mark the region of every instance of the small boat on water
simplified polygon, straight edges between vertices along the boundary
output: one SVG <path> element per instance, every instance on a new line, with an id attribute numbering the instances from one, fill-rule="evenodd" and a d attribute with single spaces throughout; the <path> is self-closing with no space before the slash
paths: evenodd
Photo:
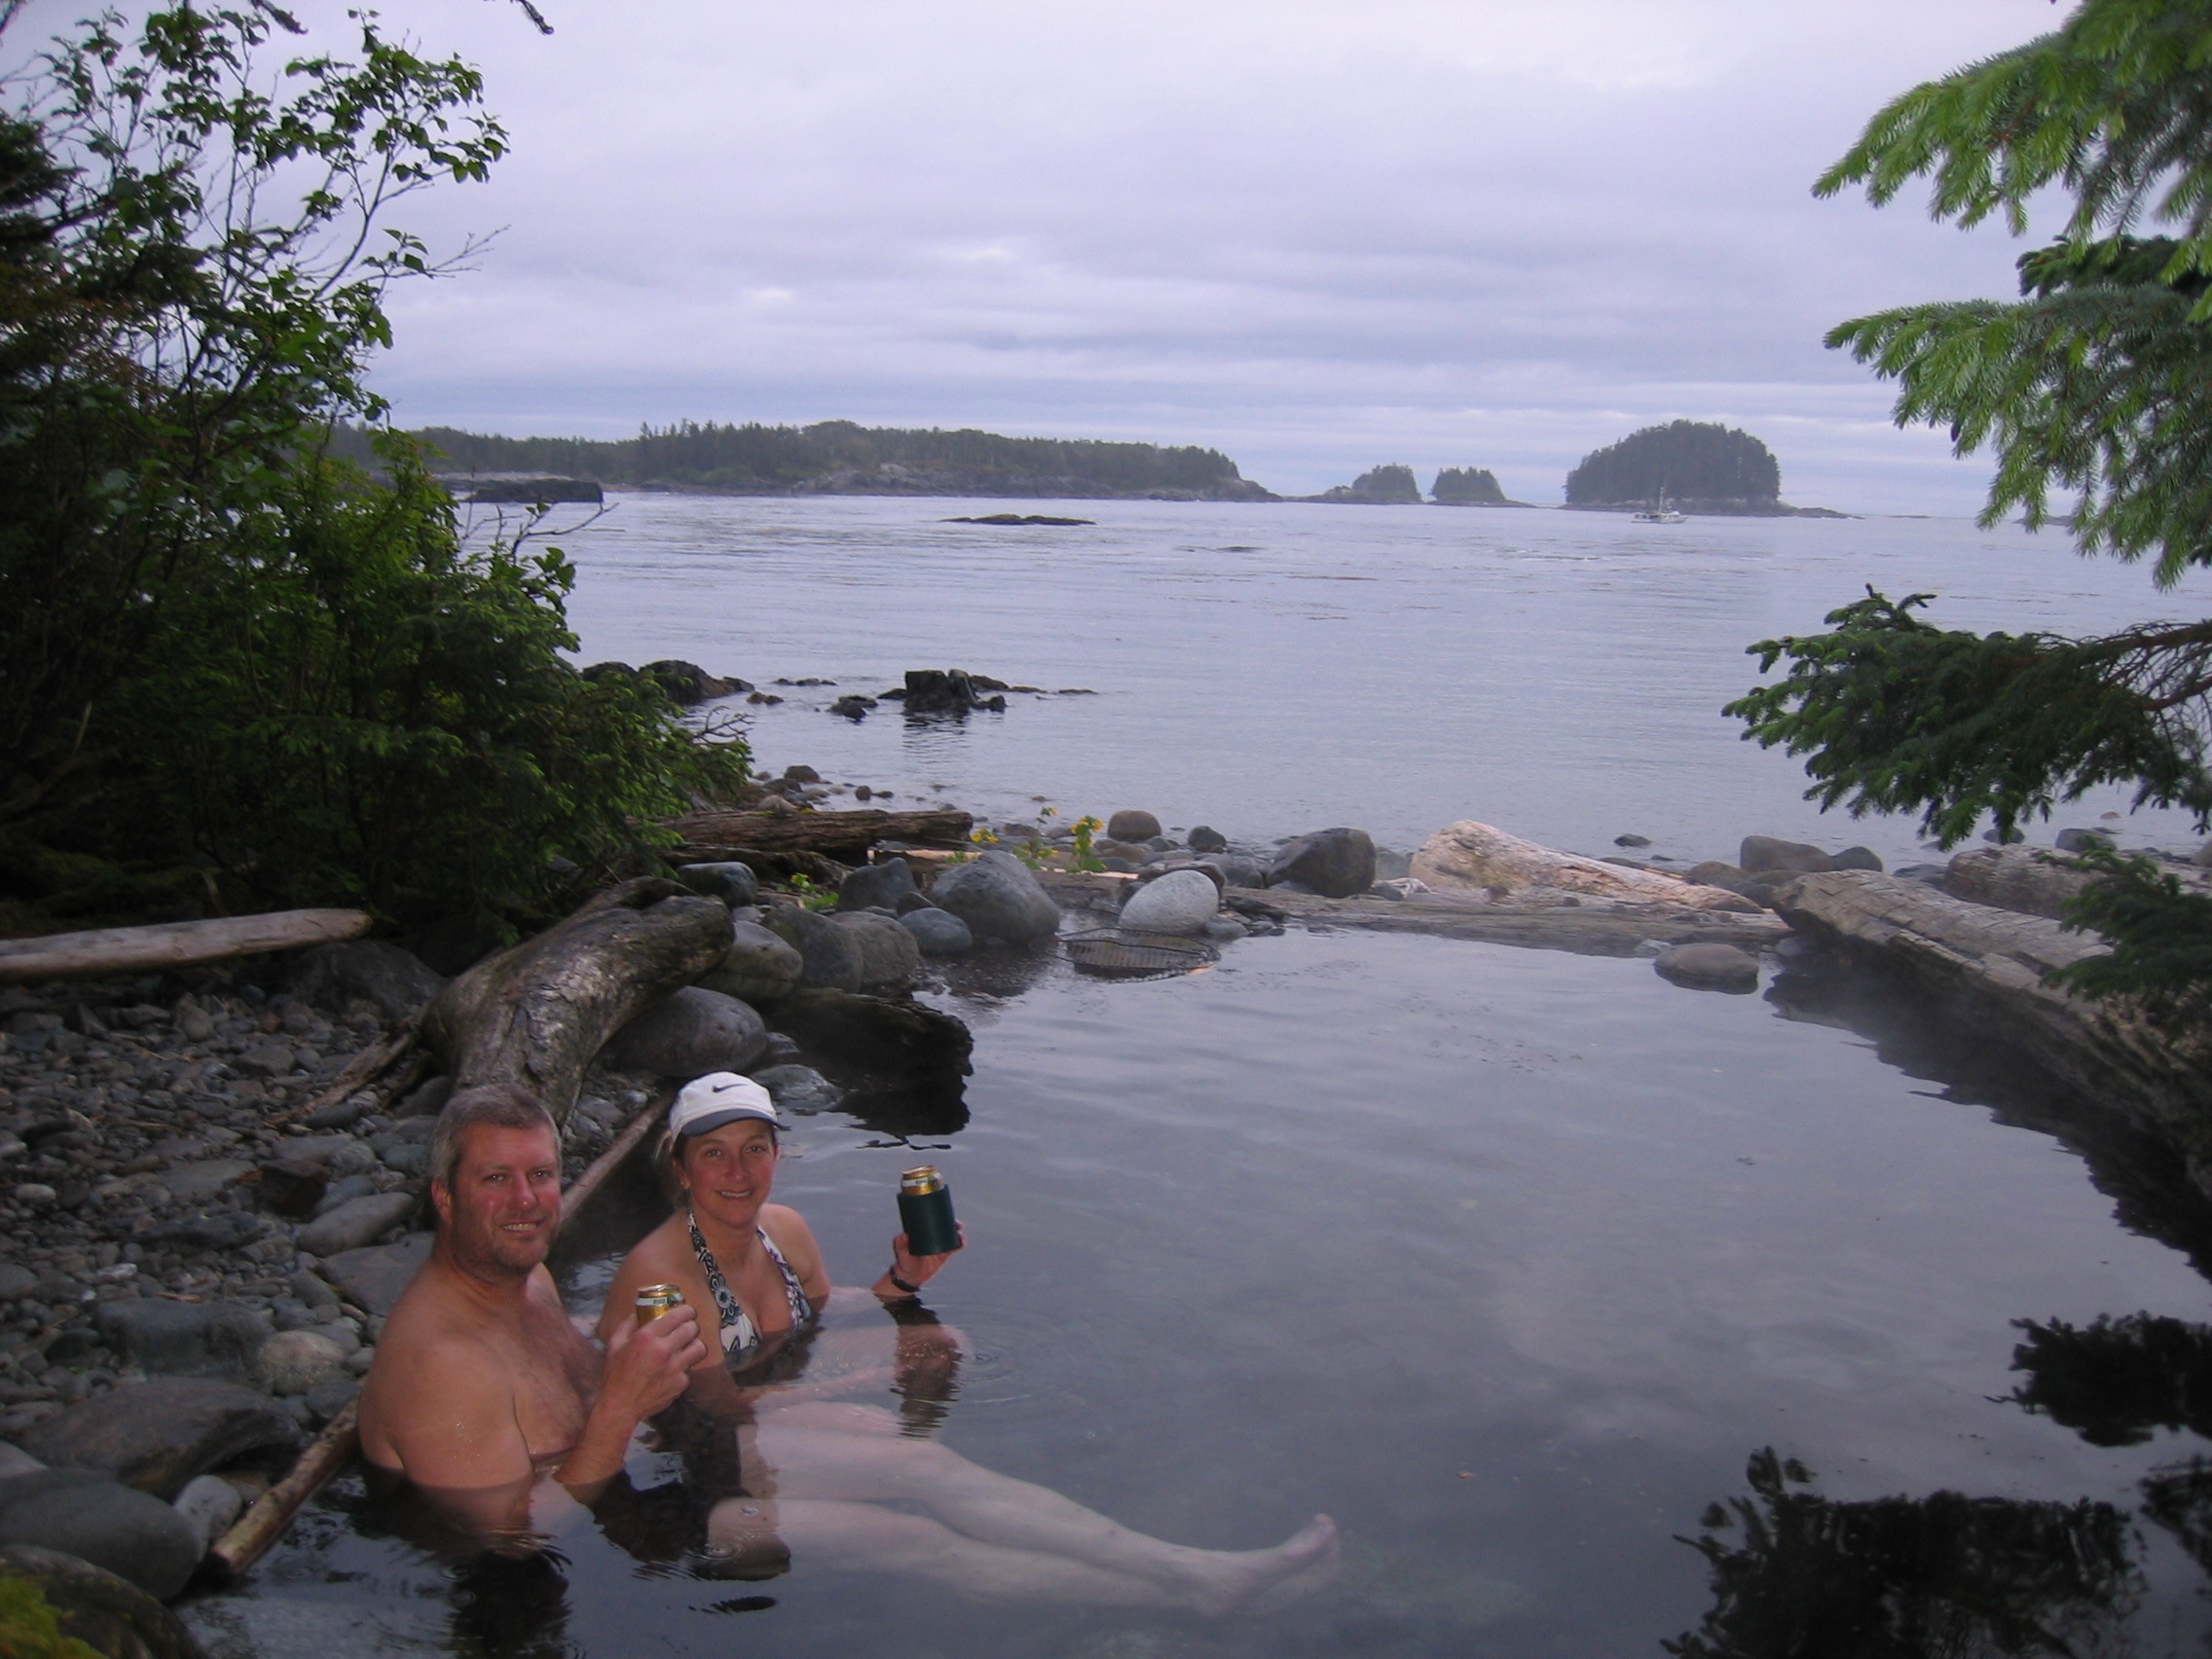
<path id="1" fill-rule="evenodd" d="M 1685 516 L 1674 506 L 1662 491 L 1655 503 L 1635 511 L 1632 515 L 1633 522 L 1655 524 L 1678 524 L 1686 522 Z"/>

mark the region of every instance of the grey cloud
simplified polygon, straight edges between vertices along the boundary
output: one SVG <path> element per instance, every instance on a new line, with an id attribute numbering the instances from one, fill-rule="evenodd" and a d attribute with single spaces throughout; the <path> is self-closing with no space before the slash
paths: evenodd
<path id="1" fill-rule="evenodd" d="M 1877 507 L 1972 511 L 1983 468 L 1945 460 L 1939 439 L 1887 428 L 1888 392 L 1818 342 L 1840 317 L 1911 299 L 2009 290 L 2014 243 L 1927 225 L 1917 205 L 1812 201 L 1808 185 L 1886 95 L 2050 24 L 2045 10 L 1993 0 L 1812 8 L 1724 0 L 1681 4 L 1122 3 L 1112 8 L 940 0 L 629 6 L 553 0 L 558 35 L 541 41 L 506 6 L 404 0 L 387 17 L 481 61 L 518 146 L 492 183 L 410 202 L 404 221 L 449 241 L 469 228 L 509 227 L 474 276 L 393 295 L 400 343 L 378 376 L 402 417 L 533 430 L 628 431 L 641 420 L 851 418 L 1218 444 L 1276 489 L 1318 488 L 1382 459 L 1494 464 L 1539 500 L 1583 451 L 1645 421 L 1689 415 L 1746 424 L 1778 448 L 1793 494 Z"/>

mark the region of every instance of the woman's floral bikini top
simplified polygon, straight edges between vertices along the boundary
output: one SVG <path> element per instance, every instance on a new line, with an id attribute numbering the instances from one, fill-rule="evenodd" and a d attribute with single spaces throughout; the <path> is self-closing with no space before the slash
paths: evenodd
<path id="1" fill-rule="evenodd" d="M 743 1370 L 759 1356 L 764 1340 L 728 1287 L 718 1263 L 691 1215 L 687 1212 L 689 1237 L 718 1309 L 720 1344 L 730 1370 Z M 814 1318 L 814 1310 L 793 1269 L 763 1228 L 756 1231 L 780 1274 L 792 1317 L 792 1333 L 796 1333 Z"/>

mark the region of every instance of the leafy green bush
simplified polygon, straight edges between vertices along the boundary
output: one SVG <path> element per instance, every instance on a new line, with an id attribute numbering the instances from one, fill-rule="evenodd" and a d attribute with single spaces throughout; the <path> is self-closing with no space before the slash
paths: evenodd
<path id="1" fill-rule="evenodd" d="M 152 861 L 187 861 L 221 871 L 226 887 L 258 903 L 360 902 L 390 915 L 529 904 L 554 859 L 610 874 L 667 836 L 651 823 L 725 793 L 745 778 L 745 745 L 695 734 L 649 685 L 582 679 L 558 653 L 575 645 L 564 616 L 574 571 L 559 551 L 463 543 L 450 498 L 426 475 L 412 445 L 393 438 L 383 445 L 387 485 L 342 463 L 305 457 L 273 488 L 267 509 L 238 525 L 229 562 L 206 582 L 166 600 L 158 649 L 117 692 L 111 720 L 131 759 L 121 775 L 135 805 L 132 833 L 108 832 L 111 846 Z"/>

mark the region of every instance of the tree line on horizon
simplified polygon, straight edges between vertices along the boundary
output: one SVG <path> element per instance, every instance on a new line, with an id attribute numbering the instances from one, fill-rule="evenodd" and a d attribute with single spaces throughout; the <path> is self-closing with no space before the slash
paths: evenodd
<path id="1" fill-rule="evenodd" d="M 1134 496 L 1154 491 L 1205 496 L 1253 492 L 1235 462 L 1215 449 L 1118 441 L 1010 437 L 972 428 L 872 428 L 836 419 L 804 426 L 682 422 L 618 440 L 502 436 L 430 425 L 410 433 L 444 470 L 466 473 L 535 473 L 590 480 L 605 485 L 755 492 L 796 490 L 844 474 L 891 493 L 928 494 L 930 485 L 948 482 L 984 494 L 996 486 L 1058 481 Z M 335 451 L 366 461 L 371 435 L 350 425 L 333 434 Z"/>

